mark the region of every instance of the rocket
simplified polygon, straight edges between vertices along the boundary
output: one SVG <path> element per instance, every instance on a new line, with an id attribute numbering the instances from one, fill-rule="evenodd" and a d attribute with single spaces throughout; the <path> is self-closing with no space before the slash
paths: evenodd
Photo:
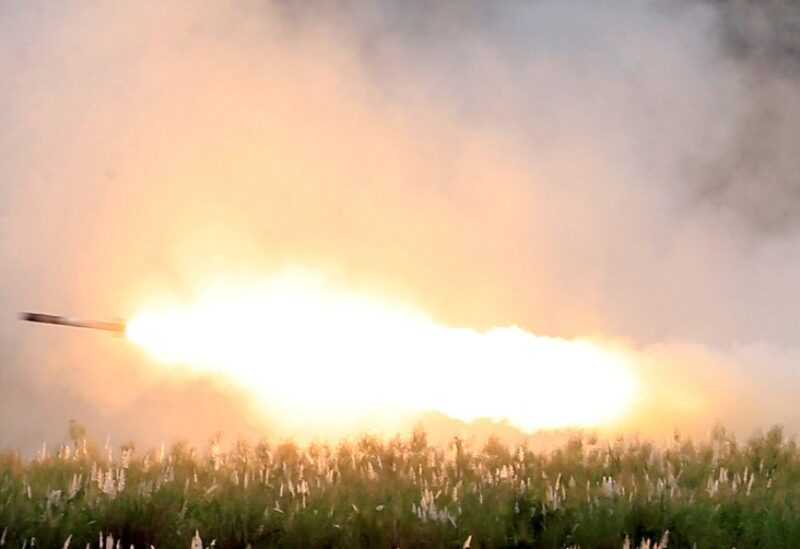
<path id="1" fill-rule="evenodd" d="M 24 312 L 19 315 L 20 319 L 25 321 L 73 327 L 107 331 L 122 335 L 124 335 L 126 330 L 126 323 L 123 321 L 101 321 L 85 320 L 56 315 L 38 313 Z"/>

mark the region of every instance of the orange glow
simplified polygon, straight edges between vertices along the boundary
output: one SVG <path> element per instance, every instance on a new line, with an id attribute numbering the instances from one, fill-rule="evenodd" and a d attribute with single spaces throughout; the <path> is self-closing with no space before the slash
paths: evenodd
<path id="1" fill-rule="evenodd" d="M 159 361 L 182 365 L 193 371 L 223 376 L 253 394 L 258 402 L 293 421 L 328 425 L 343 424 L 370 413 L 386 417 L 425 411 L 438 411 L 465 422 L 484 417 L 507 420 L 526 430 L 607 424 L 619 418 L 631 405 L 639 387 L 626 357 L 589 341 L 539 337 L 515 327 L 497 328 L 485 332 L 439 325 L 419 310 L 367 295 L 332 288 L 320 277 L 290 272 L 249 288 L 208 288 L 193 304 L 151 309 L 133 317 L 128 323 L 127 336 L 150 352 Z"/>

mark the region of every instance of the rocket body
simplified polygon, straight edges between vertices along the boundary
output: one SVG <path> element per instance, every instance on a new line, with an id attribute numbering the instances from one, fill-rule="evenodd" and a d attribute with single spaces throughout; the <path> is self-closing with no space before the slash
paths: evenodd
<path id="1" fill-rule="evenodd" d="M 25 321 L 50 324 L 56 325 L 107 331 L 119 334 L 125 334 L 126 328 L 125 322 L 121 321 L 97 321 L 77 319 L 63 316 L 38 313 L 25 312 L 20 314 L 20 319 Z"/>

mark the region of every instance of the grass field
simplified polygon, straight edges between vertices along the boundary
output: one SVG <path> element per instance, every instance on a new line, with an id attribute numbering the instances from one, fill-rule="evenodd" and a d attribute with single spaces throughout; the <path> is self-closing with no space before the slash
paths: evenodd
<path id="1" fill-rule="evenodd" d="M 741 443 L 721 429 L 701 443 L 677 439 L 665 447 L 638 440 L 601 443 L 589 437 L 577 438 L 548 453 L 539 453 L 493 440 L 476 449 L 455 438 L 447 448 L 432 447 L 420 429 L 409 437 L 383 440 L 367 437 L 337 445 L 255 444 L 237 443 L 223 450 L 216 442 L 199 451 L 179 443 L 166 450 L 104 447 L 83 438 L 80 428 L 72 427 L 73 443 L 27 460 L 11 450 L 0 455 L 0 545 L 15 547 L 247 547 L 537 547 L 620 548 L 624 547 L 800 547 L 800 453 L 794 441 L 786 440 L 779 428 Z"/>

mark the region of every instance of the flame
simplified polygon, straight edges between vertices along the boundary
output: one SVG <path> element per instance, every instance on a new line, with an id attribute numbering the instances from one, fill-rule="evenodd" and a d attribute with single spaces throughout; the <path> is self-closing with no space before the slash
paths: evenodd
<path id="1" fill-rule="evenodd" d="M 264 408 L 280 412 L 284 417 L 313 424 L 345 423 L 368 414 L 380 414 L 384 417 L 435 410 L 466 422 L 485 417 L 506 420 L 526 430 L 549 428 L 597 426 L 616 420 L 629 408 L 637 392 L 637 382 L 626 356 L 590 341 L 540 337 L 513 326 L 484 331 L 440 325 L 415 308 L 367 295 L 331 288 L 322 278 L 292 274 L 277 277 L 250 288 L 208 288 L 194 303 L 152 308 L 134 316 L 127 324 L 127 336 L 162 362 L 182 365 L 194 371 L 223 376 L 251 393 Z"/>

